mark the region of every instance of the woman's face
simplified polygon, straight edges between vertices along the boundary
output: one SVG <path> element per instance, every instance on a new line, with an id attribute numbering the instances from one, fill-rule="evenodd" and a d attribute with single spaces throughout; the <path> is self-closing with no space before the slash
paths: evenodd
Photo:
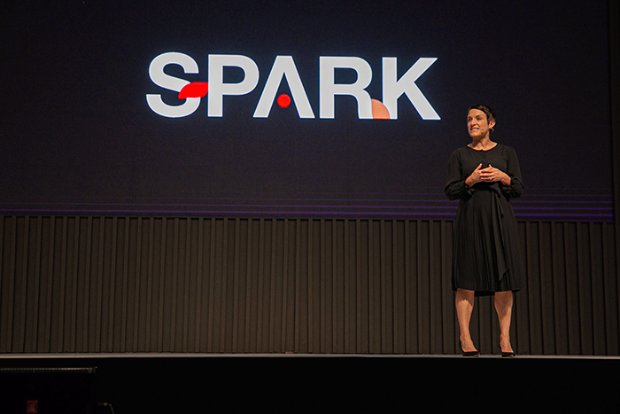
<path id="1" fill-rule="evenodd" d="M 489 136 L 491 128 L 493 128 L 495 124 L 495 120 L 488 121 L 486 114 L 482 111 L 477 109 L 472 109 L 468 111 L 467 120 L 467 126 L 468 132 L 471 138 L 475 139 L 479 139 L 484 137 Z"/>

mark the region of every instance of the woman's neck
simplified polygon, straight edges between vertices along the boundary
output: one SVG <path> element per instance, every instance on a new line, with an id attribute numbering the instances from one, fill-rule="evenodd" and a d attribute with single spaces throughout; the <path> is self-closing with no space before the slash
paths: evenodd
<path id="1" fill-rule="evenodd" d="M 473 149 L 480 149 L 485 150 L 489 148 L 494 146 L 495 144 L 490 138 L 489 136 L 486 136 L 479 139 L 473 139 L 472 142 L 468 145 Z"/>

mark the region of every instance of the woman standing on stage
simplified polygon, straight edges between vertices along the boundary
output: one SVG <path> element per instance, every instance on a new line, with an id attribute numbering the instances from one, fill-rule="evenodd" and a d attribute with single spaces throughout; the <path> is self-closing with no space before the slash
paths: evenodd
<path id="1" fill-rule="evenodd" d="M 460 333 L 460 347 L 464 356 L 478 356 L 479 352 L 473 341 L 470 331 L 470 321 L 474 306 L 474 297 L 480 295 L 494 295 L 494 306 L 499 320 L 499 345 L 502 356 L 507 357 L 515 356 L 510 339 L 510 330 L 513 302 L 513 292 L 521 289 L 525 279 L 525 272 L 520 250 L 517 224 L 510 200 L 521 195 L 523 188 L 519 163 L 515 149 L 491 140 L 491 133 L 496 124 L 496 119 L 492 110 L 486 105 L 475 105 L 467 109 L 467 130 L 472 142 L 457 149 L 451 154 L 448 164 L 448 173 L 445 192 L 449 199 L 458 199 L 459 203 L 455 222 L 452 279 L 452 287 L 455 292 L 455 305 Z"/>

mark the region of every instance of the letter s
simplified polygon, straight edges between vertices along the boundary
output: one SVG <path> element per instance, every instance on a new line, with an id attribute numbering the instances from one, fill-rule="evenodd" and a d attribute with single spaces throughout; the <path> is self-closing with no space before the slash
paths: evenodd
<path id="1" fill-rule="evenodd" d="M 182 67 L 185 73 L 190 73 L 195 74 L 199 73 L 198 65 L 195 60 L 186 54 L 175 52 L 168 52 L 155 57 L 152 61 L 149 67 L 149 75 L 154 84 L 166 89 L 178 92 L 186 85 L 191 82 L 165 74 L 164 71 L 165 66 L 172 64 L 176 64 Z M 200 102 L 200 98 L 187 98 L 183 104 L 179 105 L 168 105 L 163 102 L 160 94 L 147 94 L 146 99 L 149 106 L 154 112 L 162 116 L 172 118 L 178 118 L 188 116 L 198 109 Z"/>

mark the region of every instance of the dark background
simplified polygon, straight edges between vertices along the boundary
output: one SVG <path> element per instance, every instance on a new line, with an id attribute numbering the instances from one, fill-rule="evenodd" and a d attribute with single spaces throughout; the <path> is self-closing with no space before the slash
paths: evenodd
<path id="1" fill-rule="evenodd" d="M 371 409 L 381 412 L 402 412 L 402 406 L 465 409 L 474 404 L 476 412 L 496 412 L 496 404 L 508 404 L 511 409 L 526 412 L 554 411 L 616 413 L 620 400 L 617 394 L 618 379 L 614 376 L 620 361 L 616 359 L 520 358 L 506 361 L 495 358 L 387 357 L 332 356 L 328 357 L 304 356 L 273 357 L 263 356 L 221 357 L 72 358 L 3 360 L 0 370 L 0 382 L 5 390 L 13 391 L 0 396 L 0 405 L 8 413 L 23 413 L 26 400 L 38 399 L 40 412 L 69 414 L 98 413 L 204 413 L 219 409 L 274 409 L 319 411 L 326 407 L 342 409 Z M 473 381 L 458 387 L 452 383 L 465 371 Z M 489 385 L 489 378 L 500 378 L 502 385 Z M 27 372 L 33 364 L 38 372 Z M 505 390 L 518 390 L 507 396 Z M 94 371 L 88 375 L 77 370 Z"/>
<path id="2" fill-rule="evenodd" d="M 0 165 L 1 210 L 6 213 L 107 214 L 170 214 L 226 216 L 301 216 L 415 218 L 450 218 L 456 205 L 443 196 L 446 162 L 453 149 L 470 142 L 465 130 L 466 107 L 475 103 L 487 103 L 496 109 L 498 122 L 493 138 L 518 150 L 526 186 L 526 196 L 514 204 L 520 219 L 613 220 L 607 1 L 575 2 L 528 1 L 513 3 L 484 0 L 470 3 L 442 0 L 430 2 L 271 2 L 263 3 L 218 1 L 150 2 L 107 2 L 71 1 L 60 4 L 10 2 L 2 20 L 2 63 L 0 70 L 3 87 Z M 356 56 L 365 59 L 373 68 L 373 81 L 368 89 L 373 98 L 381 99 L 381 57 L 397 57 L 401 76 L 420 57 L 439 58 L 416 82 L 442 119 L 424 122 L 404 95 L 399 100 L 399 120 L 389 121 L 358 120 L 354 98 L 337 96 L 335 120 L 319 120 L 318 65 L 320 56 Z M 153 58 L 169 50 L 188 54 L 198 62 L 200 74 L 182 76 L 191 81 L 206 81 L 208 54 L 240 54 L 253 58 L 260 70 L 259 86 L 249 95 L 224 98 L 224 118 L 207 118 L 205 98 L 197 112 L 185 118 L 171 119 L 157 115 L 146 105 L 146 93 L 167 93 L 149 80 L 148 67 Z M 283 110 L 274 105 L 268 119 L 251 118 L 276 55 L 293 56 L 317 119 L 299 119 L 294 104 Z M 344 73 L 338 82 L 351 82 Z"/>

